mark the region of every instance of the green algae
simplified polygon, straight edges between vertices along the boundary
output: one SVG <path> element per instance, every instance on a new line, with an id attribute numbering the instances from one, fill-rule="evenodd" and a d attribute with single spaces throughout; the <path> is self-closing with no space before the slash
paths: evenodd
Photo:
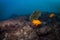
<path id="1" fill-rule="evenodd" d="M 35 20 L 39 18 L 41 16 L 41 12 L 38 10 L 36 11 L 35 11 L 31 14 L 29 19 L 31 20 L 35 19 Z"/>

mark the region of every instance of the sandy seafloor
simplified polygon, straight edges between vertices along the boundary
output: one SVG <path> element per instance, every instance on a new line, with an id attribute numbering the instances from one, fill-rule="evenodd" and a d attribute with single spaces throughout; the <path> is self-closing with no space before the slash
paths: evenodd
<path id="1" fill-rule="evenodd" d="M 52 18 L 54 19 L 50 19 L 49 20 L 48 13 L 46 17 L 46 14 L 43 14 L 39 19 L 40 21 L 41 19 L 44 24 L 40 25 L 39 26 L 35 28 L 35 27 L 31 22 L 29 19 L 29 15 L 28 17 L 26 16 L 22 16 L 14 17 L 10 19 L 4 21 L 0 21 L 0 40 L 60 40 L 60 25 L 59 27 L 60 23 L 59 25 L 60 19 L 57 17 Z"/>

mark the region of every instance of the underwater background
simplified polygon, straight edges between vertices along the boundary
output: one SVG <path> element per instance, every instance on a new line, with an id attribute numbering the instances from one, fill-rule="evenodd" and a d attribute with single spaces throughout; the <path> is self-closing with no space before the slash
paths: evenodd
<path id="1" fill-rule="evenodd" d="M 32 13 L 32 12 L 36 10 L 40 10 L 42 12 L 49 12 L 60 13 L 60 0 L 0 0 L 0 20 L 8 19 L 9 18 L 13 15 L 28 15 Z"/>

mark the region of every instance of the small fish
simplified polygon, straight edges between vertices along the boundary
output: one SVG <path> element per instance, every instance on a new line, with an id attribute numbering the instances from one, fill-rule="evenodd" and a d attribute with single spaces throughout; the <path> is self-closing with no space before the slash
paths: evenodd
<path id="1" fill-rule="evenodd" d="M 49 16 L 49 18 L 52 18 L 56 15 L 52 13 L 51 13 Z"/>
<path id="2" fill-rule="evenodd" d="M 33 26 L 34 24 L 37 28 L 37 26 L 42 24 L 43 23 L 39 20 L 32 20 Z"/>

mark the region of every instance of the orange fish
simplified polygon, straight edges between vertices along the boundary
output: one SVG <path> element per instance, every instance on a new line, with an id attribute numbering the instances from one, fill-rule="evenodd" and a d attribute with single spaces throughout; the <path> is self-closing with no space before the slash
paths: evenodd
<path id="1" fill-rule="evenodd" d="M 52 18 L 56 15 L 52 13 L 48 16 L 51 18 Z"/>
<path id="2" fill-rule="evenodd" d="M 37 28 L 37 26 L 42 24 L 43 23 L 39 20 L 32 20 L 33 26 L 34 24 Z"/>

